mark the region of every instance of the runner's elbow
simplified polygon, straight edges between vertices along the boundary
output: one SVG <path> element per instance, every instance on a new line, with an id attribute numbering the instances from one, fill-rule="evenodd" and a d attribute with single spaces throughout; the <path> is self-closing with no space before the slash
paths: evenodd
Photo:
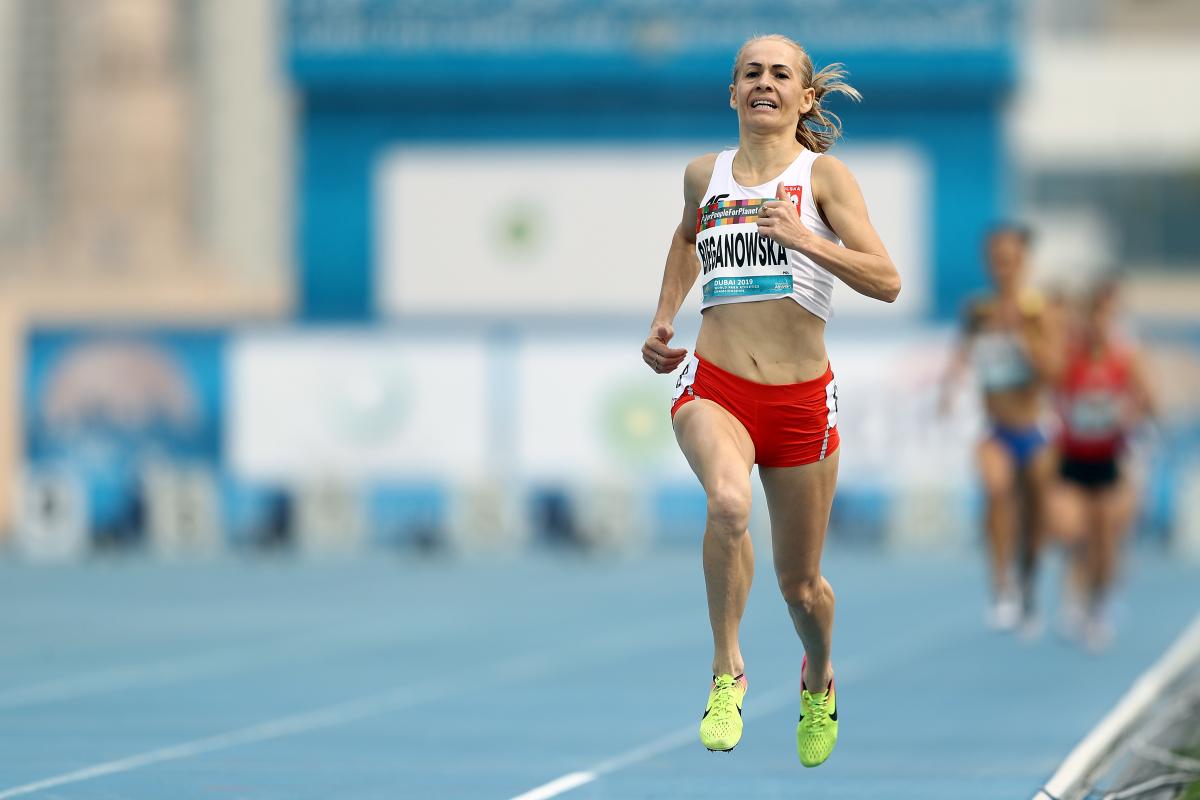
<path id="1" fill-rule="evenodd" d="M 888 276 L 881 286 L 877 297 L 884 302 L 889 303 L 895 302 L 899 295 L 901 290 L 901 280 L 898 272 L 893 269 L 892 274 Z"/>

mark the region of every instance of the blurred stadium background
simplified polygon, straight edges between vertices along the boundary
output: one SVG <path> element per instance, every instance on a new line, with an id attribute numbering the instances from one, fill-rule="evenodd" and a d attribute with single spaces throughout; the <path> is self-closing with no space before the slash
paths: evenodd
<path id="1" fill-rule="evenodd" d="M 818 64 L 845 61 L 865 103 L 835 106 L 848 134 L 836 153 L 853 167 L 906 286 L 897 305 L 872 304 L 843 290 L 828 337 L 842 387 L 843 458 L 830 542 L 868 560 L 976 552 L 978 507 L 969 446 L 983 424 L 969 386 L 948 419 L 935 415 L 936 392 L 962 302 L 985 284 L 979 237 L 997 219 L 1027 220 L 1037 232 L 1036 281 L 1069 292 L 1114 269 L 1124 276 L 1130 327 L 1146 345 L 1166 411 L 1156 434 L 1139 441 L 1139 547 L 1161 561 L 1200 562 L 1200 103 L 1200 6 L 1193 0 L 810 0 L 731 9 L 727 3 L 443 0 L 0 0 L 0 412 L 0 551 L 13 603 L 36 602 L 30 562 L 97 565 L 97 554 L 124 553 L 146 562 L 294 551 L 318 557 L 453 554 L 469 565 L 556 547 L 643 560 L 664 549 L 698 549 L 704 499 L 673 442 L 667 410 L 671 382 L 648 373 L 637 354 L 652 312 L 687 158 L 737 142 L 725 91 L 734 50 L 748 34 L 780 30 L 808 46 Z M 690 348 L 699 320 L 694 297 L 677 319 L 678 343 Z"/>

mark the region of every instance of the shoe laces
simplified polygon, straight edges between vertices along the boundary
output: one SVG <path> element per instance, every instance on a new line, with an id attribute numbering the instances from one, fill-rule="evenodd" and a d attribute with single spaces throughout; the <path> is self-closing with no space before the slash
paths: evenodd
<path id="1" fill-rule="evenodd" d="M 714 684 L 714 692 L 709 714 L 717 718 L 724 719 L 737 713 L 737 708 L 734 690 L 738 681 L 727 674 L 716 678 Z"/>
<path id="2" fill-rule="evenodd" d="M 816 694 L 811 693 L 805 690 L 802 694 L 805 727 L 815 734 L 820 735 L 831 722 L 828 708 L 832 695 L 832 691 Z"/>

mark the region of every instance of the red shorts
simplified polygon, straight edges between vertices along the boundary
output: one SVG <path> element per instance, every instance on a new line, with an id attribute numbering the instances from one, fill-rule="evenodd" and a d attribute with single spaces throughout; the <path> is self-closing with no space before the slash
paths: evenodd
<path id="1" fill-rule="evenodd" d="M 739 420 L 749 433 L 755 449 L 755 462 L 764 467 L 790 467 L 812 463 L 823 459 L 837 450 L 840 440 L 837 428 L 837 387 L 830 367 L 820 378 L 796 384 L 772 385 L 755 383 L 728 372 L 694 355 L 688 361 L 678 381 L 671 411 L 672 418 L 680 407 L 689 401 L 700 398 L 715 402 Z"/>

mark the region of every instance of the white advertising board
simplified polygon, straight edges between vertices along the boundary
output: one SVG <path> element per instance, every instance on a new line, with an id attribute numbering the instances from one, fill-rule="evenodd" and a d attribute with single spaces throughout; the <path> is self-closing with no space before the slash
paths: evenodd
<path id="1" fill-rule="evenodd" d="M 665 256 L 683 208 L 683 170 L 692 154 L 683 150 L 502 147 L 463 149 L 403 148 L 382 160 L 378 181 L 376 291 L 385 313 L 524 315 L 529 314 L 651 314 L 657 298 Z"/>
<path id="2" fill-rule="evenodd" d="M 521 348 L 517 358 L 517 382 L 519 397 L 519 469 L 531 480 L 577 480 L 656 481 L 690 477 L 691 472 L 676 444 L 670 421 L 670 404 L 676 377 L 652 374 L 641 359 L 637 342 L 584 340 L 529 343 Z"/>
<path id="3" fill-rule="evenodd" d="M 902 291 L 894 306 L 858 294 L 841 282 L 836 282 L 833 303 L 835 317 L 877 317 L 917 319 L 924 315 L 930 301 L 930 286 L 927 236 L 932 229 L 928 194 L 929 174 L 927 162 L 917 149 L 898 146 L 838 146 L 834 152 L 852 171 L 861 189 L 873 224 L 901 275 Z"/>
<path id="4" fill-rule="evenodd" d="M 682 177 L 685 165 L 704 148 L 526 147 L 497 145 L 465 148 L 400 147 L 383 156 L 377 169 L 375 279 L 377 300 L 384 315 L 424 314 L 501 316 L 586 314 L 650 316 L 657 298 L 665 255 L 682 210 Z M 919 316 L 927 300 L 926 230 L 927 226 L 926 165 L 916 150 L 890 146 L 839 148 L 837 153 L 856 173 L 875 223 L 901 272 L 905 287 L 897 307 L 871 301 L 840 286 L 834 304 L 837 315 Z M 693 291 L 680 315 L 693 316 L 698 312 L 698 291 Z"/>
<path id="5" fill-rule="evenodd" d="M 481 342 L 402 339 L 377 333 L 321 332 L 244 335 L 230 343 L 227 452 L 236 475 L 251 480 L 288 481 L 313 479 L 428 478 L 463 478 L 482 473 L 486 465 L 488 441 L 485 349 Z"/>
<path id="6" fill-rule="evenodd" d="M 972 451 L 981 426 L 979 404 L 970 376 L 963 377 L 945 414 L 938 408 L 943 379 L 953 343 L 950 331 L 926 328 L 900 328 L 885 335 L 831 336 L 828 347 L 839 388 L 839 428 L 842 438 L 842 454 L 839 469 L 839 485 L 901 486 L 930 483 L 960 488 L 974 481 Z"/>

